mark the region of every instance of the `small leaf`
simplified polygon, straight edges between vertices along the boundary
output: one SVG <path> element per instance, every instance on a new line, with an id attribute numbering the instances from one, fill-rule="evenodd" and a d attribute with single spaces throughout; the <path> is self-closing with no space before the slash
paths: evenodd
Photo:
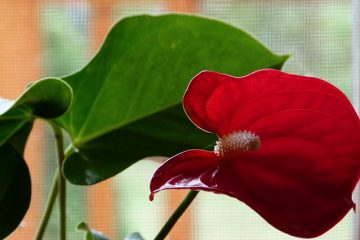
<path id="1" fill-rule="evenodd" d="M 20 107 L 26 110 L 36 116 L 44 118 L 55 118 L 60 116 L 65 113 L 68 109 L 70 105 L 72 98 L 72 91 L 70 87 L 67 83 L 60 79 L 52 78 L 48 78 L 31 83 L 26 90 L 16 101 L 1 99 L 0 104 L 0 114 L 2 114 L 13 108 Z"/>
<path id="2" fill-rule="evenodd" d="M 102 233 L 93 229 L 90 229 L 89 227 L 86 223 L 82 222 L 78 225 L 77 229 L 80 230 L 85 231 L 85 240 L 111 240 L 107 237 Z"/>
<path id="3" fill-rule="evenodd" d="M 26 212 L 30 204 L 31 188 L 30 176 L 27 165 L 19 153 L 9 144 L 0 146 L 0 157 L 1 155 L 0 164 L 0 239 L 3 239 L 16 229 L 16 228 L 20 223 Z"/>
<path id="4" fill-rule="evenodd" d="M 68 84 L 62 80 L 58 79 L 43 79 L 35 82 L 29 85 L 25 92 L 15 101 L 0 99 L 0 182 L 0 239 L 2 239 L 13 231 L 18 226 L 25 214 L 29 206 L 31 194 L 31 188 L 30 175 L 26 164 L 22 157 L 27 139 L 32 127 L 35 118 L 54 118 L 59 116 L 66 112 L 71 103 L 72 97 L 72 91 Z"/>
<path id="5" fill-rule="evenodd" d="M 85 185 L 93 184 L 115 175 L 142 158 L 153 155 L 171 155 L 188 148 L 203 148 L 214 142 L 215 138 L 196 130 L 184 114 L 181 105 L 182 96 L 191 78 L 204 69 L 219 71 L 238 76 L 246 74 L 258 69 L 281 67 L 287 57 L 275 55 L 248 34 L 236 28 L 218 21 L 200 17 L 187 15 L 170 14 L 159 16 L 137 16 L 123 19 L 111 30 L 99 52 L 85 68 L 63 79 L 71 85 L 74 92 L 74 101 L 69 111 L 59 119 L 59 123 L 69 132 L 77 151 L 65 161 L 64 172 L 67 179 L 73 183 Z"/>
<path id="6" fill-rule="evenodd" d="M 21 109 L 16 108 L 11 110 L 0 116 L 0 145 L 1 145 L 7 142 L 12 142 L 12 138 L 16 139 L 14 142 L 14 147 L 17 146 L 19 151 L 23 153 L 24 146 L 31 129 L 33 121 L 33 117 Z M 15 137 L 16 136 L 23 136 L 21 137 Z"/>
<path id="7" fill-rule="evenodd" d="M 17 133 L 24 131 L 29 132 L 29 125 L 31 125 L 35 117 L 43 118 L 47 118 L 49 119 L 59 117 L 67 111 L 70 106 L 72 99 L 72 91 L 69 85 L 61 79 L 49 78 L 33 82 L 19 98 L 15 101 L 4 99 L 0 99 L 0 145 L 6 142 Z"/>
<path id="8" fill-rule="evenodd" d="M 138 233 L 136 232 L 131 234 L 127 236 L 126 236 L 124 240 L 144 240 L 144 238 Z"/>
<path id="9" fill-rule="evenodd" d="M 28 88 L 22 95 L 15 103 L 14 106 L 22 106 L 30 111 L 36 116 L 49 119 L 58 117 L 62 115 L 67 111 L 70 106 L 72 99 L 72 92 L 71 88 L 67 83 L 60 79 L 53 78 L 49 78 L 33 82 Z"/>

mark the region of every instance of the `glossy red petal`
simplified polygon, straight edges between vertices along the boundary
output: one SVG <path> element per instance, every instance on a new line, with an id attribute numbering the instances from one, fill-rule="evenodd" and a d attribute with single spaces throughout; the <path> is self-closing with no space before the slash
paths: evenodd
<path id="1" fill-rule="evenodd" d="M 354 207 L 351 197 L 352 192 L 358 180 L 360 152 L 358 146 L 358 142 L 351 141 L 351 137 L 338 121 L 330 115 L 315 111 L 303 110 L 281 112 L 255 123 L 250 127 L 254 131 L 263 131 L 261 148 L 256 152 L 240 152 L 236 158 L 226 159 L 219 159 L 214 153 L 200 150 L 192 150 L 178 154 L 164 163 L 155 173 L 151 182 L 151 192 L 155 192 L 166 189 L 182 189 L 203 190 L 218 193 L 226 194 L 246 203 L 256 211 L 273 226 L 289 234 L 299 237 L 315 237 L 327 231 L 343 218 L 350 209 Z M 287 123 L 288 129 L 281 128 L 286 118 L 291 124 Z M 312 132 L 314 128 L 318 129 L 316 133 Z"/>
<path id="2" fill-rule="evenodd" d="M 177 189 L 186 188 L 196 190 L 208 190 L 214 174 L 216 174 L 220 159 L 212 152 L 201 150 L 189 150 L 178 154 L 164 162 L 156 171 L 153 175 L 150 185 L 151 194 L 150 198 L 152 201 L 153 194 L 159 191 L 169 189 Z"/>
<path id="3" fill-rule="evenodd" d="M 243 186 L 249 189 L 244 201 L 258 212 L 273 225 L 283 231 L 299 237 L 314 237 L 323 233 L 332 227 L 345 216 L 348 211 L 354 206 L 351 199 L 352 192 L 358 181 L 359 175 L 360 151 L 359 142 L 353 140 L 351 134 L 345 130 L 340 122 L 330 115 L 319 112 L 306 110 L 289 110 L 274 114 L 253 124 L 250 129 L 256 132 L 261 132 L 262 146 L 257 152 L 243 154 L 239 157 L 247 160 L 238 164 L 237 158 L 230 161 L 226 172 L 232 171 L 233 175 L 242 176 Z"/>
<path id="4" fill-rule="evenodd" d="M 311 109 L 323 111 L 341 119 L 345 125 L 350 122 L 349 129 L 359 128 L 359 123 L 356 113 L 353 109 L 351 104 L 342 92 L 330 84 L 322 80 L 311 77 L 298 76 L 271 69 L 261 70 L 240 78 L 233 77 L 218 73 L 205 71 L 197 75 L 191 82 L 184 96 L 184 107 L 190 119 L 199 127 L 207 131 L 218 133 L 221 137 L 235 130 L 246 129 L 247 126 L 245 120 L 255 120 L 273 112 L 292 108 Z M 241 121 L 244 117 L 245 121 Z"/>
<path id="5" fill-rule="evenodd" d="M 185 188 L 226 194 L 246 203 L 275 227 L 289 234 L 300 237 L 315 237 L 327 231 L 343 218 L 354 205 L 351 199 L 352 192 L 358 181 L 360 173 L 360 124 L 359 119 L 351 104 L 342 92 L 327 82 L 315 78 L 292 75 L 275 70 L 261 70 L 241 78 L 206 71 L 199 74 L 191 82 L 184 96 L 184 109 L 195 124 L 204 130 L 217 133 L 220 137 L 240 131 L 249 131 L 259 136 L 262 146 L 256 151 L 244 152 L 240 151 L 221 158 L 210 152 L 199 150 L 192 150 L 179 154 L 165 162 L 155 173 L 151 183 L 151 193 L 170 188 Z"/>
<path id="6" fill-rule="evenodd" d="M 225 83 L 234 81 L 235 79 L 230 76 L 209 71 L 203 71 L 192 79 L 185 93 L 183 100 L 183 104 L 185 111 L 192 122 L 200 128 L 205 131 L 217 133 L 218 127 L 215 122 L 209 120 L 206 115 L 206 103 L 208 99 L 218 87 Z M 230 105 L 228 105 L 217 104 L 212 107 L 217 108 L 225 108 L 221 111 L 216 111 L 225 115 L 224 118 L 227 119 L 226 114 L 226 107 Z"/>

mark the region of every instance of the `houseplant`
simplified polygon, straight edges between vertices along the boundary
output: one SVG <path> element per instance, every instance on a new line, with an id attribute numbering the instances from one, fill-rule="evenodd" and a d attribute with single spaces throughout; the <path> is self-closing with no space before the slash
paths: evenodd
<path id="1" fill-rule="evenodd" d="M 60 201 L 60 239 L 66 239 L 66 180 L 74 184 L 83 185 L 92 185 L 115 175 L 145 157 L 155 155 L 171 156 L 190 148 L 203 148 L 215 143 L 217 136 L 199 131 L 187 118 L 182 108 L 182 97 L 191 78 L 203 70 L 210 70 L 238 76 L 242 76 L 259 69 L 270 68 L 280 69 L 287 57 L 274 54 L 246 33 L 229 25 L 210 19 L 195 16 L 171 14 L 159 16 L 136 16 L 124 19 L 114 26 L 98 53 L 84 68 L 73 74 L 59 78 L 48 78 L 37 81 L 29 85 L 24 93 L 15 101 L 3 99 L 1 103 L 0 132 L 1 151 L 3 156 L 0 208 L 0 238 L 4 238 L 16 228 L 28 208 L 31 195 L 30 173 L 22 156 L 32 124 L 35 119 L 42 119 L 52 126 L 55 134 L 59 165 L 48 206 L 36 238 L 41 240 L 57 194 Z M 63 131 L 70 135 L 71 143 L 67 148 L 63 146 Z M 79 227 L 88 231 L 89 237 L 94 233 L 83 224 Z"/>

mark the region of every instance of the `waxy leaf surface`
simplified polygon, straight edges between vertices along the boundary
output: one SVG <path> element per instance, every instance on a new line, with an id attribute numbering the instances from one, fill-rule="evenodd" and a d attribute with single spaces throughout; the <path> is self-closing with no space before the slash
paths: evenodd
<path id="1" fill-rule="evenodd" d="M 294 236 L 308 238 L 319 236 L 339 222 L 355 205 L 351 197 L 360 175 L 360 123 L 359 118 L 351 104 L 342 92 L 327 82 L 316 78 L 293 75 L 271 69 L 264 69 L 241 78 L 208 71 L 201 72 L 190 83 L 183 100 L 184 108 L 190 119 L 200 128 L 209 132 L 216 133 L 220 138 L 214 152 L 196 149 L 181 152 L 168 160 L 157 169 L 151 181 L 151 198 L 156 192 L 167 189 L 187 189 L 208 191 L 228 195 L 246 203 L 276 228 Z M 251 141 L 257 141 L 256 148 L 252 148 Z"/>
<path id="2" fill-rule="evenodd" d="M 21 155 L 9 144 L 0 145 L 0 153 L 1 157 L 0 164 L 0 239 L 3 239 L 16 229 L 16 228 L 20 223 L 28 208 L 30 203 L 31 193 L 31 187 L 29 171 L 26 164 Z"/>
<path id="3" fill-rule="evenodd" d="M 30 84 L 17 100 L 0 99 L 0 146 L 16 135 L 23 135 L 23 138 L 17 138 L 18 142 L 14 143 L 14 147 L 24 146 L 28 134 L 22 134 L 22 132 L 29 133 L 32 123 L 35 118 L 39 118 L 50 119 L 58 117 L 65 113 L 68 109 L 71 103 L 72 97 L 72 92 L 70 86 L 62 80 L 54 78 L 50 78 L 37 81 Z"/>
<path id="4" fill-rule="evenodd" d="M 51 119 L 61 116 L 69 107 L 71 103 L 72 93 L 71 89 L 67 83 L 59 79 L 44 79 L 32 83 L 20 97 L 16 101 L 0 99 L 0 191 L 0 239 L 2 239 L 13 231 L 20 223 L 28 208 L 30 200 L 31 192 L 30 175 L 26 164 L 22 157 L 27 139 L 32 127 L 33 121 L 37 118 Z"/>
<path id="5" fill-rule="evenodd" d="M 147 156 L 160 155 L 167 156 L 191 147 L 205 148 L 215 140 L 214 136 L 204 134 L 193 127 L 183 112 L 181 105 L 182 96 L 190 79 L 198 72 L 205 69 L 220 71 L 239 76 L 261 68 L 280 68 L 287 56 L 278 56 L 272 53 L 253 38 L 244 32 L 229 25 L 210 19 L 187 15 L 170 14 L 159 16 L 137 16 L 123 19 L 113 27 L 100 50 L 88 65 L 78 72 L 63 79 L 70 84 L 74 92 L 74 100 L 69 112 L 58 120 L 70 134 L 76 151 L 66 159 L 63 170 L 67 179 L 76 184 L 90 185 L 115 175 L 137 161 Z"/>

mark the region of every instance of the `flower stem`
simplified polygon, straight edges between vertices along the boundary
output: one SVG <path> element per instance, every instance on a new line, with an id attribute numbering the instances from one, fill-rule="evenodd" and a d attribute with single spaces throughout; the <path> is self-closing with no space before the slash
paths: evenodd
<path id="1" fill-rule="evenodd" d="M 178 207 L 162 228 L 158 234 L 154 239 L 155 240 L 161 240 L 165 239 L 165 238 L 171 230 L 178 220 L 196 197 L 198 193 L 198 191 L 190 191 L 183 201 Z"/>
<path id="2" fill-rule="evenodd" d="M 63 140 L 64 142 L 62 130 L 56 125 L 53 122 L 52 126 L 55 133 L 56 144 L 58 156 L 58 182 L 59 204 L 59 225 L 60 229 L 59 234 L 59 239 L 62 240 L 66 240 L 66 182 L 64 178 L 61 173 L 62 164 L 65 158 Z"/>
<path id="3" fill-rule="evenodd" d="M 51 192 L 48 198 L 45 211 L 43 216 L 39 227 L 36 234 L 35 240 L 40 240 L 42 239 L 49 221 L 50 216 L 55 203 L 56 198 L 58 193 L 58 179 L 59 173 L 58 175 L 58 170 L 56 170 L 51 189 Z"/>

